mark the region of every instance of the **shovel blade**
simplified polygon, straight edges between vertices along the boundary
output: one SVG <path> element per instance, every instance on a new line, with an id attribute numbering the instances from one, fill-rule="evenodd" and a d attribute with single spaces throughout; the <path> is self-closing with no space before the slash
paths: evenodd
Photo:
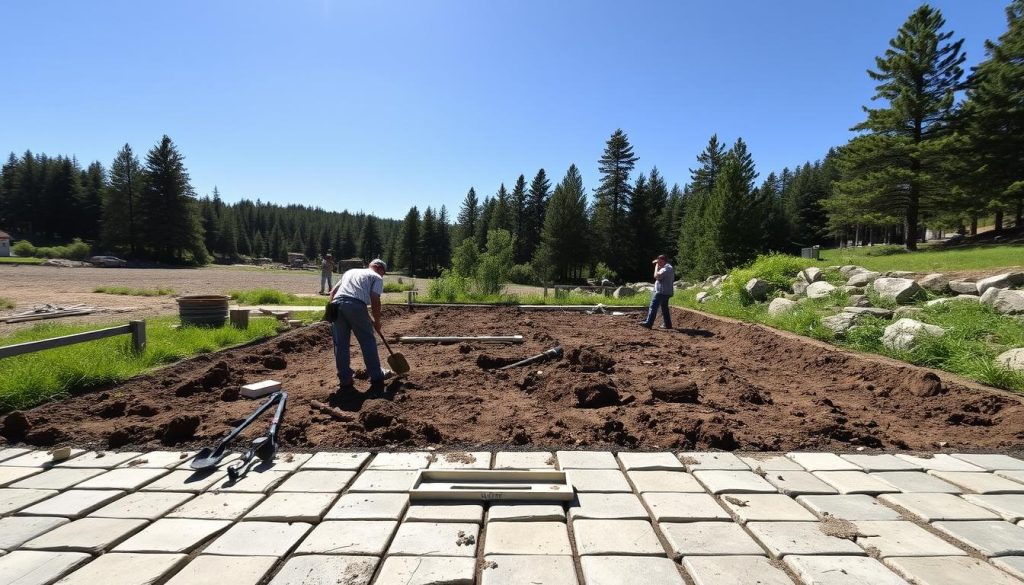
<path id="1" fill-rule="evenodd" d="M 198 452 L 190 464 L 190 467 L 195 470 L 206 470 L 216 468 L 219 463 L 224 456 L 223 452 L 217 452 L 208 447 Z"/>
<path id="2" fill-rule="evenodd" d="M 411 368 L 403 353 L 394 353 L 388 356 L 387 361 L 389 368 L 397 374 L 404 374 L 409 372 Z"/>

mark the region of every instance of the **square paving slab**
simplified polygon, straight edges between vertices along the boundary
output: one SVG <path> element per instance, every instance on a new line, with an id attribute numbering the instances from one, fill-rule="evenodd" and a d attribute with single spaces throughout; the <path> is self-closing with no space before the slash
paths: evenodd
<path id="1" fill-rule="evenodd" d="M 862 521 L 854 523 L 858 532 L 857 543 L 869 551 L 877 551 L 874 555 L 882 558 L 893 557 L 957 556 L 967 554 L 913 523 L 908 521 Z"/>
<path id="2" fill-rule="evenodd" d="M 750 471 L 750 467 L 734 454 L 725 452 L 685 452 L 678 455 L 679 459 L 686 467 L 687 471 L 704 470 L 717 470 Z"/>
<path id="3" fill-rule="evenodd" d="M 465 522 L 482 523 L 484 511 L 482 504 L 451 502 L 433 502 L 431 503 L 416 503 L 411 505 L 406 513 L 403 522 Z"/>
<path id="4" fill-rule="evenodd" d="M 226 472 L 221 470 L 199 472 L 190 470 L 176 469 L 148 484 L 141 488 L 144 491 L 177 491 L 197 493 L 205 491 L 213 486 L 227 481 Z"/>
<path id="5" fill-rule="evenodd" d="M 147 484 L 168 473 L 166 469 L 126 468 L 117 468 L 103 473 L 81 483 L 77 487 L 81 489 L 120 489 L 131 491 L 138 489 Z"/>
<path id="6" fill-rule="evenodd" d="M 847 556 L 818 556 L 788 555 L 782 561 L 800 578 L 802 583 L 828 585 L 910 585 L 905 581 L 874 558 Z"/>
<path id="7" fill-rule="evenodd" d="M 576 520 L 573 524 L 575 542 L 577 551 L 580 556 L 589 555 L 600 555 L 665 556 L 665 551 L 649 521 L 643 520 Z"/>
<path id="8" fill-rule="evenodd" d="M 444 453 L 438 453 L 429 466 L 430 469 L 490 469 L 492 455 L 488 452 L 446 452 Z"/>
<path id="9" fill-rule="evenodd" d="M 69 552 L 82 552 L 96 554 L 106 551 L 144 528 L 149 522 L 139 519 L 83 518 L 58 527 L 22 545 L 24 549 Z"/>
<path id="10" fill-rule="evenodd" d="M 772 565 L 765 556 L 688 556 L 682 559 L 682 565 L 696 585 L 792 585 L 793 581 L 784 572 Z"/>
<path id="11" fill-rule="evenodd" d="M 577 492 L 632 492 L 631 488 L 626 480 L 626 476 L 619 470 L 581 469 L 574 469 L 566 472 L 567 478 Z"/>
<path id="12" fill-rule="evenodd" d="M 569 540 L 567 526 L 560 522 L 492 522 L 487 522 L 484 555 L 572 555 L 572 550 Z"/>
<path id="13" fill-rule="evenodd" d="M 552 522 L 566 522 L 566 510 L 559 504 L 547 504 L 495 502 L 490 505 L 487 514 L 487 521 Z M 604 498 L 614 497 L 619 498 L 628 494 L 587 494 L 587 498 L 599 501 Z"/>
<path id="14" fill-rule="evenodd" d="M 261 494 L 231 493 L 204 493 L 180 505 L 169 512 L 166 516 L 170 518 L 182 518 L 228 520 L 235 520 L 257 505 L 265 496 Z"/>
<path id="15" fill-rule="evenodd" d="M 804 471 L 804 468 L 794 461 L 782 455 L 765 455 L 758 454 L 747 456 L 739 456 L 742 461 L 753 471 L 761 470 L 766 472 L 773 471 Z"/>
<path id="16" fill-rule="evenodd" d="M 746 525 L 756 539 L 765 546 L 773 557 L 778 558 L 791 554 L 806 555 L 864 555 L 863 550 L 852 541 L 826 534 L 823 522 L 751 522 Z"/>
<path id="17" fill-rule="evenodd" d="M 73 490 L 58 492 L 50 490 L 0 490 L 0 511 L 4 511 L 5 505 L 5 499 L 8 506 L 13 506 L 12 511 L 34 501 L 43 500 L 18 512 L 25 515 L 61 516 L 71 518 L 78 518 L 122 496 L 125 492 L 117 490 Z M 18 495 L 6 492 L 24 492 L 24 496 L 18 502 Z"/>
<path id="18" fill-rule="evenodd" d="M 291 474 L 287 471 L 278 471 L 272 470 L 262 471 L 258 471 L 254 468 L 236 482 L 231 481 L 229 478 L 224 481 L 213 485 L 209 490 L 229 493 L 267 493 Z"/>
<path id="19" fill-rule="evenodd" d="M 388 555 L 413 556 L 475 557 L 480 527 L 472 523 L 436 523 L 415 522 L 401 524 L 388 550 Z"/>
<path id="20" fill-rule="evenodd" d="M 869 521 L 877 521 L 900 520 L 901 516 L 898 512 L 878 502 L 875 498 L 865 495 L 813 495 L 811 496 L 798 496 L 797 501 L 812 511 L 821 519 L 830 516 L 843 520 L 856 521 L 860 520 Z"/>
<path id="21" fill-rule="evenodd" d="M 76 457 L 86 452 L 82 449 L 71 449 L 71 453 L 70 458 L 59 461 L 54 461 L 51 453 L 42 450 L 36 451 L 30 451 L 22 455 L 8 459 L 2 463 L 6 466 L 16 466 L 39 467 L 48 468 L 62 465 L 72 458 Z"/>
<path id="22" fill-rule="evenodd" d="M 324 516 L 324 520 L 392 520 L 396 521 L 400 520 L 409 504 L 409 497 L 407 493 L 346 493 L 340 497 Z"/>
<path id="23" fill-rule="evenodd" d="M 138 456 L 120 464 L 118 467 L 137 468 L 160 468 L 171 469 L 183 465 L 188 465 L 196 453 L 193 451 L 152 451 Z"/>
<path id="24" fill-rule="evenodd" d="M 412 470 L 376 470 L 370 469 L 358 476 L 349 488 L 349 492 L 396 492 L 407 493 L 412 487 L 418 472 Z"/>
<path id="25" fill-rule="evenodd" d="M 904 493 L 952 493 L 957 494 L 963 492 L 962 488 L 942 480 L 935 476 L 921 471 L 893 471 L 891 472 L 880 472 L 870 474 L 875 478 L 884 482 Z"/>
<path id="26" fill-rule="evenodd" d="M 684 493 L 648 493 L 641 496 L 649 508 L 654 519 L 658 522 L 673 522 L 728 521 L 732 520 L 727 511 L 711 496 L 705 493 L 696 494 Z"/>
<path id="27" fill-rule="evenodd" d="M 587 585 L 616 585 L 637 582 L 639 575 L 646 583 L 656 583 L 660 585 L 685 585 L 679 573 L 678 566 L 668 558 L 662 557 L 614 556 L 587 556 L 581 558 L 581 563 L 584 580 Z"/>
<path id="28" fill-rule="evenodd" d="M 60 464 L 60 467 L 67 468 L 74 468 L 79 467 L 109 469 L 113 468 L 139 456 L 142 453 L 134 452 L 89 451 Z"/>
<path id="29" fill-rule="evenodd" d="M 41 473 L 42 469 L 29 467 L 8 467 L 0 466 L 0 487 L 4 487 L 28 477 Z"/>
<path id="30" fill-rule="evenodd" d="M 651 453 L 641 453 L 619 452 L 618 457 L 623 469 L 627 471 L 684 471 L 685 468 L 678 458 L 672 454 L 667 452 Z"/>
<path id="31" fill-rule="evenodd" d="M 302 463 L 299 469 L 306 470 L 344 470 L 355 471 L 359 470 L 370 457 L 371 454 L 367 452 L 319 452 L 314 454 L 311 458 Z"/>
<path id="32" fill-rule="evenodd" d="M 9 487 L 23 489 L 41 489 L 64 490 L 81 483 L 105 472 L 101 469 L 53 468 L 18 481 L 11 484 Z M 23 468 L 21 469 L 35 470 L 35 468 Z"/>
<path id="33" fill-rule="evenodd" d="M 306 523 L 258 522 L 241 522 L 235 524 L 203 550 L 204 554 L 210 554 L 236 556 L 267 556 L 282 557 L 313 527 Z"/>
<path id="34" fill-rule="evenodd" d="M 991 473 L 931 471 L 931 474 L 943 480 L 961 487 L 966 491 L 981 494 L 1024 494 L 1024 484 L 1019 483 L 996 475 Z"/>
<path id="35" fill-rule="evenodd" d="M 572 519 L 641 519 L 646 520 L 650 517 L 638 497 L 631 493 L 608 494 L 598 493 L 578 493 L 575 501 L 570 505 L 569 514 Z M 491 519 L 494 520 L 494 507 L 492 507 Z"/>
<path id="36" fill-rule="evenodd" d="M 148 585 L 159 582 L 185 563 L 187 556 L 182 554 L 155 554 L 107 553 L 72 573 L 60 581 L 61 585 L 96 585 L 101 583 L 105 585 Z"/>
<path id="37" fill-rule="evenodd" d="M 299 545 L 294 554 L 326 554 L 382 556 L 399 523 L 392 521 L 327 521 L 316 526 Z"/>
<path id="38" fill-rule="evenodd" d="M 334 493 L 321 493 L 275 492 L 270 495 L 255 508 L 244 516 L 244 520 L 280 521 L 285 522 L 319 522 L 337 497 Z"/>
<path id="39" fill-rule="evenodd" d="M 195 496 L 191 493 L 171 492 L 137 492 L 126 495 L 103 507 L 89 514 L 90 517 L 122 518 L 138 518 L 153 520 L 159 518 Z M 90 490 L 74 490 L 78 491 L 92 491 Z"/>
<path id="40" fill-rule="evenodd" d="M 633 483 L 637 493 L 658 492 L 677 492 L 704 493 L 704 488 L 692 475 L 681 470 L 679 471 L 631 471 L 626 474 Z"/>
<path id="41" fill-rule="evenodd" d="M 290 558 L 270 582 L 271 585 L 367 585 L 372 578 L 379 559 L 375 557 L 330 555 L 304 555 Z"/>
<path id="42" fill-rule="evenodd" d="M 766 474 L 765 479 L 781 493 L 791 496 L 808 495 L 818 495 L 837 494 L 838 492 L 835 488 L 822 481 L 810 472 L 804 471 L 773 471 Z"/>
<path id="43" fill-rule="evenodd" d="M 852 462 L 832 453 L 806 453 L 799 452 L 795 453 L 787 453 L 786 456 L 796 462 L 806 470 L 811 472 L 818 471 L 862 471 L 861 467 Z"/>
<path id="44" fill-rule="evenodd" d="M 778 493 L 776 488 L 757 475 L 750 471 L 729 471 L 717 470 L 705 471 L 699 470 L 694 472 L 694 475 L 699 482 L 706 487 L 708 491 L 714 494 L 734 493 Z"/>
<path id="45" fill-rule="evenodd" d="M 819 471 L 814 473 L 818 478 L 832 486 L 841 494 L 866 494 L 873 495 L 898 492 L 899 490 L 887 483 L 876 478 L 871 474 L 858 471 Z"/>
<path id="46" fill-rule="evenodd" d="M 158 520 L 141 531 L 115 547 L 113 552 L 158 553 L 187 553 L 192 551 L 201 544 L 227 528 L 232 522 L 225 520 L 165 519 Z"/>
<path id="47" fill-rule="evenodd" d="M 817 521 L 815 515 L 788 496 L 780 494 L 739 494 L 735 495 L 727 495 L 722 498 L 725 506 L 743 523 L 750 521 Z"/>
<path id="48" fill-rule="evenodd" d="M 659 523 L 660 528 L 668 543 L 674 559 L 691 556 L 707 556 L 764 555 L 764 551 L 738 524 L 723 522 L 697 522 L 695 523 Z"/>
<path id="49" fill-rule="evenodd" d="M 890 454 L 880 454 L 876 455 L 860 454 L 843 454 L 842 458 L 853 463 L 862 469 L 867 472 L 912 471 L 924 471 L 921 467 L 915 464 Z"/>
<path id="50" fill-rule="evenodd" d="M 0 550 L 14 550 L 24 543 L 32 539 L 69 522 L 67 518 L 53 517 L 9 517 L 0 519 Z"/>
<path id="51" fill-rule="evenodd" d="M 373 470 L 413 470 L 426 469 L 434 458 L 433 454 L 425 452 L 386 452 L 377 454 L 370 462 L 368 469 Z"/>
<path id="52" fill-rule="evenodd" d="M 258 585 L 278 560 L 276 557 L 239 557 L 208 555 L 202 555 L 197 557 L 172 577 L 165 585 L 225 585 L 225 575 L 230 575 L 230 585 Z"/>
<path id="53" fill-rule="evenodd" d="M 473 585 L 476 565 L 475 559 L 462 557 L 397 557 L 393 556 L 385 559 L 373 585 Z"/>
<path id="54" fill-rule="evenodd" d="M 62 576 L 91 560 L 91 556 L 84 553 L 27 551 L 14 551 L 0 557 L 0 583 L 12 585 L 48 585 L 54 582 Z"/>
<path id="55" fill-rule="evenodd" d="M 485 559 L 481 569 L 480 585 L 578 585 L 573 557 L 549 555 L 540 556 L 526 555 L 489 555 Z"/>
<path id="56" fill-rule="evenodd" d="M 560 469 L 564 470 L 573 469 L 609 469 L 618 471 L 619 467 L 613 454 L 607 451 L 557 451 L 556 454 Z"/>
<path id="57" fill-rule="evenodd" d="M 299 471 L 291 475 L 280 485 L 276 488 L 275 492 L 321 492 L 339 494 L 357 474 L 353 471 L 315 470 Z"/>
<path id="58" fill-rule="evenodd" d="M 888 494 L 879 496 L 879 500 L 903 508 L 914 517 L 925 522 L 940 520 L 980 520 L 999 519 L 996 514 L 952 494 L 929 494 Z"/>
<path id="59" fill-rule="evenodd" d="M 554 454 L 547 452 L 499 452 L 495 454 L 494 465 L 494 469 L 556 469 L 557 465 L 557 459 Z"/>
<path id="60" fill-rule="evenodd" d="M 885 559 L 885 564 L 906 579 L 916 585 L 1020 585 L 1020 581 L 984 562 L 974 558 L 959 556 L 955 557 L 906 557 Z"/>
<path id="61" fill-rule="evenodd" d="M 952 454 L 952 457 L 962 460 L 989 471 L 1006 470 L 1015 470 L 1024 471 L 1024 460 L 1000 454 Z"/>
<path id="62" fill-rule="evenodd" d="M 961 459 L 955 458 L 946 454 L 936 454 L 929 456 L 915 456 L 907 454 L 897 454 L 896 456 L 907 461 L 915 464 L 927 470 L 948 471 L 971 471 L 976 472 L 985 471 L 984 468 L 971 464 Z"/>
<path id="63" fill-rule="evenodd" d="M 999 514 L 1003 519 L 1011 522 L 1015 522 L 1024 519 L 1024 494 L 994 495 L 983 495 L 967 494 L 962 497 L 967 501 L 985 508 Z"/>
<path id="64" fill-rule="evenodd" d="M 940 521 L 933 524 L 935 528 L 959 542 L 977 550 L 986 556 L 991 557 L 1024 555 L 1024 527 L 1006 521 L 985 521 L 951 522 Z"/>

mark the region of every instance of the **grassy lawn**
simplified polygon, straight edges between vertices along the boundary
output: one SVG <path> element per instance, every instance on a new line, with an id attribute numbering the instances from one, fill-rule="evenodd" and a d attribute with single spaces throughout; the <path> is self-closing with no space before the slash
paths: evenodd
<path id="1" fill-rule="evenodd" d="M 153 296 L 168 296 L 173 295 L 175 291 L 169 288 L 147 289 L 140 289 L 121 286 L 102 286 L 94 289 L 93 293 L 99 293 L 117 295 L 140 296 L 150 297 Z"/>
<path id="2" fill-rule="evenodd" d="M 251 305 L 289 305 L 312 306 L 323 306 L 326 302 L 326 297 L 313 297 L 299 296 L 274 289 L 251 289 L 239 291 L 231 291 L 228 293 L 232 299 L 240 304 Z"/>
<path id="3" fill-rule="evenodd" d="M 0 264 L 23 264 L 36 265 L 41 264 L 47 260 L 43 258 L 25 257 L 0 257 Z"/>
<path id="4" fill-rule="evenodd" d="M 247 331 L 226 326 L 221 328 L 173 327 L 179 323 L 177 317 L 160 317 L 147 320 L 147 349 L 139 355 L 132 350 L 130 336 L 125 335 L 42 351 L 0 360 L 0 412 L 30 407 L 45 401 L 82 392 L 107 384 L 125 380 L 148 369 L 195 355 L 275 335 L 277 323 L 274 319 L 251 319 Z M 95 325 L 67 325 L 46 323 L 0 338 L 0 346 L 54 337 L 103 328 Z"/>
<path id="5" fill-rule="evenodd" d="M 14 309 L 15 305 L 13 302 L 5 298 L 0 297 L 0 310 Z"/>
<path id="6" fill-rule="evenodd" d="M 942 272 L 946 271 L 995 269 L 1024 266 L 1024 244 L 1003 244 L 1001 245 L 982 245 L 957 249 L 945 249 L 938 247 L 932 247 L 911 253 L 904 252 L 887 255 L 874 255 L 894 249 L 888 246 L 881 246 L 847 249 L 821 249 L 821 266 L 856 264 L 875 271 L 902 270 L 918 272 Z"/>
<path id="7" fill-rule="evenodd" d="M 650 301 L 650 294 L 642 293 L 626 298 L 614 298 L 609 296 L 574 293 L 564 294 L 556 297 L 551 292 L 546 297 L 541 294 L 506 294 L 484 295 L 471 293 L 467 294 L 459 294 L 433 297 L 428 294 L 422 294 L 416 297 L 416 302 L 435 303 L 475 304 L 479 303 L 509 305 L 592 305 L 601 304 L 609 306 L 628 306 L 647 305 Z"/>

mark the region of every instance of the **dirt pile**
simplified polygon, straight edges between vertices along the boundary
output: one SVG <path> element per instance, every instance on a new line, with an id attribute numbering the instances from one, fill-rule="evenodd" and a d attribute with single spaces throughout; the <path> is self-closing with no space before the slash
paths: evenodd
<path id="1" fill-rule="evenodd" d="M 803 449 L 934 449 L 941 444 L 951 449 L 1011 449 L 1024 441 L 1024 407 L 1020 398 L 884 359 L 858 355 L 757 326 L 731 322 L 688 311 L 674 310 L 675 331 L 649 331 L 635 326 L 633 316 L 588 315 L 575 312 L 523 312 L 513 308 L 473 309 L 457 308 L 407 309 L 387 308 L 385 328 L 389 335 L 523 335 L 527 342 L 519 345 L 468 344 L 403 346 L 413 372 L 381 389 L 368 389 L 365 372 L 357 370 L 357 390 L 338 395 L 328 326 L 322 324 L 298 330 L 260 344 L 192 359 L 122 384 L 0 418 L 0 433 L 7 441 L 42 446 L 61 444 L 107 448 L 184 448 L 210 445 L 248 415 L 259 403 L 238 397 L 239 385 L 269 378 L 281 381 L 290 398 L 279 436 L 284 448 L 402 447 L 567 447 L 780 450 Z M 564 359 L 544 361 L 500 372 L 493 369 L 558 346 L 565 348 Z M 251 438 L 265 431 L 270 415 L 246 432 Z M 357 346 L 353 346 L 353 364 L 362 365 Z"/>

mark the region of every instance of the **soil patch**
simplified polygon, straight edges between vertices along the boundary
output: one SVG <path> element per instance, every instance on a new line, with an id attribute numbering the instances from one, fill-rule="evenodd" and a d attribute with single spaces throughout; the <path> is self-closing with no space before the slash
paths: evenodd
<path id="1" fill-rule="evenodd" d="M 0 418 L 0 442 L 131 449 L 192 448 L 212 445 L 260 403 L 238 397 L 239 385 L 270 378 L 281 381 L 290 398 L 279 438 L 284 448 L 411 448 L 442 445 L 461 449 L 521 446 L 526 448 L 741 449 L 750 451 L 896 449 L 1010 450 L 1024 443 L 1024 408 L 1021 398 L 891 360 L 856 354 L 758 326 L 729 321 L 690 311 L 673 309 L 679 330 L 649 331 L 635 326 L 635 316 L 588 315 L 577 312 L 524 312 L 514 308 L 387 308 L 384 327 L 389 335 L 524 335 L 525 344 L 507 347 L 433 344 L 402 347 L 413 371 L 381 388 L 371 388 L 364 371 L 357 371 L 356 389 L 338 393 L 329 328 L 322 323 L 258 344 L 190 359 L 121 384 Z M 557 344 L 565 348 L 565 357 L 499 372 L 491 368 L 543 352 Z M 271 413 L 250 428 L 236 446 L 265 432 Z M 358 346 L 353 344 L 353 365 L 362 366 Z"/>

